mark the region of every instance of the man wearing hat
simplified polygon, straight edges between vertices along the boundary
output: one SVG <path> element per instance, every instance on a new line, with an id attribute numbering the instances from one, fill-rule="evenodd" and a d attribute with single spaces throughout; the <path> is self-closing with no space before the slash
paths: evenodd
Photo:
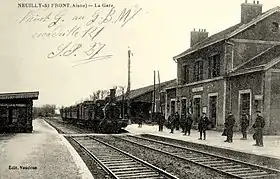
<path id="1" fill-rule="evenodd" d="M 229 143 L 233 142 L 233 128 L 235 123 L 235 119 L 232 113 L 230 112 L 229 111 L 228 116 L 225 123 L 226 132 L 227 138 L 224 142 L 229 142 Z"/>
<path id="2" fill-rule="evenodd" d="M 243 136 L 241 139 L 242 140 L 247 140 L 247 129 L 249 125 L 249 118 L 248 114 L 244 111 L 243 111 L 240 122 L 241 124 L 240 123 L 241 127 L 241 131 Z"/>
<path id="3" fill-rule="evenodd" d="M 208 117 L 207 117 L 205 112 L 203 112 L 198 124 L 198 129 L 200 133 L 200 137 L 199 140 L 202 140 L 202 132 L 204 137 L 203 139 L 206 140 L 206 132 L 209 122 Z"/>
<path id="4" fill-rule="evenodd" d="M 254 134 L 255 136 L 256 144 L 254 144 L 254 146 L 258 146 L 263 147 L 263 129 L 265 125 L 265 121 L 263 117 L 261 115 L 261 111 L 256 111 L 257 113 L 257 117 L 254 124 L 253 123 L 253 127 L 255 130 L 255 134 Z"/>

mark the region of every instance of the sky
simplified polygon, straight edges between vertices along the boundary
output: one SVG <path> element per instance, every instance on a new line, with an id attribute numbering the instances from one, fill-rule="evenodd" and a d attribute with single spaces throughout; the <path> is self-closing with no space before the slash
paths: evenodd
<path id="1" fill-rule="evenodd" d="M 59 106 L 67 106 L 86 98 L 93 92 L 100 89 L 109 89 L 115 86 L 127 86 L 127 72 L 128 48 L 130 48 L 133 54 L 131 58 L 131 90 L 153 84 L 153 70 L 159 70 L 161 81 L 174 79 L 177 75 L 177 66 L 172 58 L 190 47 L 190 32 L 194 29 L 206 29 L 210 36 L 240 22 L 240 6 L 245 0 L 233 0 L 229 1 L 221 0 L 202 0 L 198 1 L 184 0 L 94 0 L 83 1 L 79 0 L 55 0 L 45 1 L 33 0 L 27 1 L 38 4 L 47 2 L 49 7 L 45 8 L 19 7 L 18 3 L 25 2 L 18 0 L 3 0 L 0 9 L 0 93 L 28 91 L 39 91 L 39 99 L 34 102 L 34 106 L 40 106 L 44 104 L 55 104 Z M 261 0 L 259 4 L 263 4 L 263 12 L 280 5 L 280 0 Z M 84 4 L 87 3 L 88 7 L 84 8 L 73 7 L 73 4 Z M 70 3 L 71 7 L 57 7 L 59 3 Z M 127 12 L 130 8 L 130 13 L 126 19 L 121 17 L 122 12 Z M 94 7 L 103 4 L 109 6 L 114 5 L 113 12 L 110 7 Z M 58 36 L 60 32 L 71 35 Z M 100 58 L 104 55 L 108 58 Z M 252 4 L 252 0 L 247 1 Z M 98 54 L 94 55 L 98 50 Z"/>

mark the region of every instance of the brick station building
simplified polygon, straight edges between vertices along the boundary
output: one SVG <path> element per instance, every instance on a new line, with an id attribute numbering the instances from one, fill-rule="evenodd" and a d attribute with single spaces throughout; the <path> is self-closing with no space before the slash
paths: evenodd
<path id="1" fill-rule="evenodd" d="M 33 130 L 32 122 L 32 118 L 33 100 L 38 99 L 39 93 L 38 91 L 34 92 L 30 92 L 8 93 L 0 93 L 0 133 L 5 132 L 32 132 Z"/>
<path id="2" fill-rule="evenodd" d="M 182 53 L 173 58 L 177 65 L 177 86 L 166 89 L 167 98 L 166 110 L 169 115 L 172 110 L 182 112 L 187 110 L 191 111 L 196 121 L 200 116 L 202 112 L 206 112 L 213 124 L 212 127 L 219 130 L 223 128 L 227 112 L 231 111 L 236 119 L 236 129 L 239 129 L 239 122 L 242 111 L 246 111 L 250 116 L 250 126 L 254 122 L 256 110 L 261 110 L 266 122 L 265 129 L 266 133 L 280 133 L 280 31 L 279 27 L 280 19 L 280 7 L 273 8 L 263 13 L 262 6 L 259 2 L 249 3 L 246 2 L 241 5 L 241 21 L 237 24 L 209 37 L 207 32 L 203 29 L 191 32 L 191 47 Z"/>

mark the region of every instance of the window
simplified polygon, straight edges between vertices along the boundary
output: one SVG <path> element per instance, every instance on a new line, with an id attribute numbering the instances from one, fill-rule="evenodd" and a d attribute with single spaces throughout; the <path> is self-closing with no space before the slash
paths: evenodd
<path id="1" fill-rule="evenodd" d="M 194 81 L 199 81 L 203 79 L 203 62 L 201 59 L 200 61 L 196 61 L 194 67 Z"/>
<path id="2" fill-rule="evenodd" d="M 220 76 L 220 55 L 218 54 L 219 55 L 215 55 L 208 58 L 208 78 L 212 78 Z"/>
<path id="3" fill-rule="evenodd" d="M 189 83 L 189 66 L 187 65 L 183 65 L 183 76 L 182 80 L 183 84 L 188 83 Z"/>
<path id="4" fill-rule="evenodd" d="M 272 26 L 271 31 L 274 32 L 278 32 L 279 30 L 279 24 L 276 22 L 272 22 Z"/>

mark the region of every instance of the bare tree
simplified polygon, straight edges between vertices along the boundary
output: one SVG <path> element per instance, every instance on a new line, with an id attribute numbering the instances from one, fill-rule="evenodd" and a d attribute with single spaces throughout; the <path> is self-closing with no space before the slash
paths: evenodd
<path id="1" fill-rule="evenodd" d="M 102 90 L 98 90 L 95 92 L 97 99 L 101 99 L 101 96 Z"/>
<path id="2" fill-rule="evenodd" d="M 54 116 L 55 114 L 55 110 L 57 109 L 56 105 L 52 104 L 46 104 L 41 107 L 34 107 L 33 110 L 34 116 L 47 116 L 45 117 L 50 116 Z"/>
<path id="3" fill-rule="evenodd" d="M 100 95 L 100 99 L 105 99 L 108 95 L 108 90 L 101 90 Z"/>
<path id="4" fill-rule="evenodd" d="M 125 87 L 126 86 L 116 86 L 115 90 L 116 88 L 116 96 L 119 96 L 124 95 Z"/>

